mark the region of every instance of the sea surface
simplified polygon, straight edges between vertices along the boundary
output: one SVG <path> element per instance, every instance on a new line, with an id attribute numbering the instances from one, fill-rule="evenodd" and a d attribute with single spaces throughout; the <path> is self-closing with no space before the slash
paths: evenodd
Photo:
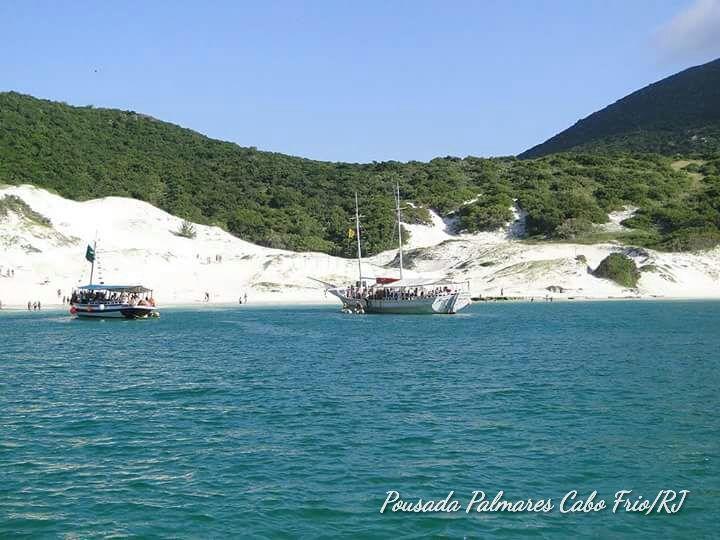
<path id="1" fill-rule="evenodd" d="M 76 321 L 60 312 L 0 312 L 0 537 L 286 538 L 391 537 L 511 538 L 641 537 L 716 538 L 720 508 L 720 302 L 618 302 L 477 304 L 455 316 L 344 315 L 329 307 L 165 309 L 159 321 Z M 612 512 L 615 493 L 622 489 L 651 500 L 662 490 L 691 490 L 677 514 Z M 510 501 L 552 499 L 550 512 L 464 512 L 475 490 Z M 463 509 L 452 513 L 379 512 L 390 490 L 408 502 L 445 499 L 450 491 Z M 596 512 L 559 512 L 561 498 L 573 489 L 584 501 L 594 489 L 608 507 Z"/>

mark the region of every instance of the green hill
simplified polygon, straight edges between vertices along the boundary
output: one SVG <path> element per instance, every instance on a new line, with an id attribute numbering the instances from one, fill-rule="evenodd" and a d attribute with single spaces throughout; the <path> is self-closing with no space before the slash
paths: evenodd
<path id="1" fill-rule="evenodd" d="M 582 120 L 546 141 L 520 154 L 519 158 L 534 158 L 554 153 L 568 151 L 653 152 L 668 155 L 703 155 L 720 151 L 720 59 L 688 69 L 646 87 L 631 94 Z"/>
<path id="2" fill-rule="evenodd" d="M 428 219 L 426 207 L 445 215 L 454 214 L 461 229 L 469 231 L 494 230 L 510 220 L 513 200 L 528 213 L 527 228 L 529 240 L 571 239 L 588 242 L 619 237 L 597 234 L 591 223 L 604 223 L 609 212 L 628 204 L 641 207 L 641 212 L 633 219 L 634 231 L 622 235 L 622 241 L 662 248 L 691 249 L 715 245 L 720 237 L 720 159 L 686 163 L 686 170 L 663 155 L 625 155 L 559 154 L 532 160 L 444 157 L 425 162 L 379 162 L 360 164 L 322 162 L 236 146 L 135 112 L 71 106 L 10 92 L 0 94 L 0 183 L 31 183 L 76 200 L 114 195 L 138 198 L 188 220 L 218 225 L 247 240 L 267 246 L 353 256 L 355 246 L 347 231 L 353 224 L 353 193 L 358 190 L 362 213 L 364 252 L 372 254 L 395 246 L 393 187 L 399 181 L 402 198 L 421 206 L 404 212 L 408 219 L 418 222 Z"/>

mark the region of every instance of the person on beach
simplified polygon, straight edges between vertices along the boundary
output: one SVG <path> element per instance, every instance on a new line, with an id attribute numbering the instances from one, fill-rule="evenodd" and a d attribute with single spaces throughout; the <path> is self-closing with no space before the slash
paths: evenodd
<path id="1" fill-rule="evenodd" d="M 30 311 L 31 309 L 31 303 L 29 300 L 27 303 L 27 310 Z"/>

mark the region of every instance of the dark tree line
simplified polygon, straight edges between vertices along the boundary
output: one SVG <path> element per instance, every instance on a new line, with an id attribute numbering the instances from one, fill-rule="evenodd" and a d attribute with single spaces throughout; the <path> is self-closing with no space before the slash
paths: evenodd
<path id="1" fill-rule="evenodd" d="M 427 207 L 444 215 L 455 214 L 460 228 L 471 232 L 496 229 L 512 218 L 511 207 L 515 202 L 528 213 L 528 236 L 541 239 L 574 237 L 607 220 L 607 213 L 629 203 L 642 209 L 629 224 L 636 228 L 635 243 L 669 249 L 695 249 L 720 243 L 720 177 L 717 157 L 708 156 L 685 171 L 672 169 L 670 158 L 652 154 L 558 154 L 532 160 L 443 157 L 426 162 L 353 164 L 314 161 L 213 140 L 192 131 L 129 111 L 75 107 L 12 93 L 0 93 L 0 182 L 35 184 L 76 200 L 113 195 L 139 198 L 187 220 L 218 225 L 247 240 L 272 247 L 353 255 L 354 240 L 347 230 L 353 226 L 355 190 L 360 194 L 365 252 L 375 253 L 395 246 L 393 188 L 398 181 L 402 199 L 418 206 L 404 210 L 410 222 L 428 221 Z"/>

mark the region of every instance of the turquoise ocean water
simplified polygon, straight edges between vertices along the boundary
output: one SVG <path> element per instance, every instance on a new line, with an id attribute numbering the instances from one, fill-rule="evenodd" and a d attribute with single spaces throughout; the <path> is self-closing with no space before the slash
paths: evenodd
<path id="1" fill-rule="evenodd" d="M 720 496 L 720 302 L 655 302 L 479 304 L 456 316 L 348 316 L 326 307 L 165 310 L 160 321 L 77 321 L 59 312 L 0 312 L 0 537 L 370 537 L 413 538 L 428 534 L 470 538 L 541 537 L 717 537 Z M 677 514 L 559 513 L 560 498 L 572 489 L 584 498 L 594 489 L 611 507 L 615 492 L 624 488 L 653 499 L 660 489 L 691 490 Z M 547 513 L 463 512 L 474 490 L 483 490 L 491 499 L 501 489 L 506 500 L 551 498 L 556 509 Z M 388 490 L 398 490 L 403 500 L 443 499 L 452 489 L 463 510 L 443 514 L 378 513 Z"/>

